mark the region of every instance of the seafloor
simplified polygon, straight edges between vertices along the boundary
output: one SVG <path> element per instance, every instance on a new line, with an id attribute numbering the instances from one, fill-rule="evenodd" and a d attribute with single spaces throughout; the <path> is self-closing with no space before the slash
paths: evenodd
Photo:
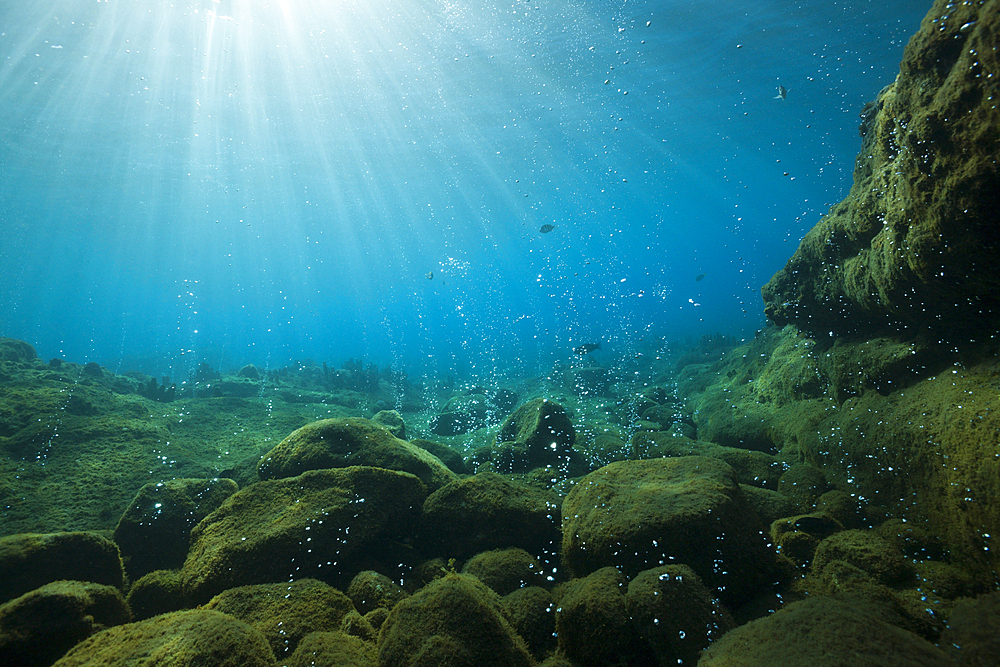
<path id="1" fill-rule="evenodd" d="M 637 358 L 576 355 L 543 376 L 487 385 L 421 380 L 356 360 L 336 367 L 307 360 L 282 369 L 200 367 L 188 378 L 153 378 L 60 359 L 40 360 L 29 343 L 4 337 L 0 346 L 0 665 L 577 665 L 996 665 L 1000 651 L 997 535 L 1000 530 L 1000 232 L 1000 55 L 1000 0 L 937 2 L 906 49 L 898 78 L 861 111 L 862 145 L 850 194 L 820 221 L 762 292 L 769 325 L 747 341 L 712 335 L 686 344 L 650 340 Z"/>

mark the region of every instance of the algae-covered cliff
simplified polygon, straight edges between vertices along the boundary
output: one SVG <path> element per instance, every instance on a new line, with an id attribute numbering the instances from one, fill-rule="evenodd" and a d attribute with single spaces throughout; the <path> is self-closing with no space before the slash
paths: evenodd
<path id="1" fill-rule="evenodd" d="M 786 460 L 806 462 L 822 470 L 825 483 L 849 492 L 863 507 L 872 526 L 891 518 L 907 522 L 908 530 L 932 536 L 934 545 L 908 538 L 918 554 L 936 550 L 989 585 L 1000 566 L 996 543 L 1000 521 L 1000 369 L 996 336 L 1000 306 L 1000 52 L 1000 0 L 937 1 L 906 48 L 898 77 L 862 112 L 862 144 L 850 193 L 807 234 L 789 262 L 763 289 L 766 313 L 775 324 L 713 365 L 693 365 L 681 370 L 680 393 L 691 393 L 700 438 L 734 446 L 779 451 Z"/>
<path id="2" fill-rule="evenodd" d="M 763 289 L 766 313 L 776 324 L 792 323 L 810 332 L 852 333 L 879 330 L 929 331 L 969 339 L 995 330 L 1000 312 L 1000 278 L 996 258 L 1000 245 L 1000 74 L 1000 2 L 989 0 L 959 2 L 937 1 L 906 48 L 898 76 L 862 114 L 863 147 L 857 158 L 852 191 L 808 233 L 789 262 Z"/>

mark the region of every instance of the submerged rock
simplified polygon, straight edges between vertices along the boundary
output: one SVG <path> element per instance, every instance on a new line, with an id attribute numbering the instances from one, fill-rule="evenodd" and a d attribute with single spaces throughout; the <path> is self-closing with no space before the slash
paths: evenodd
<path id="1" fill-rule="evenodd" d="M 0 664 L 22 667 L 47 667 L 80 641 L 105 628 L 130 622 L 132 617 L 129 608 L 118 589 L 110 586 L 74 581 L 58 581 L 46 585 L 0 606 Z"/>
<path id="2" fill-rule="evenodd" d="M 233 586 L 279 582 L 300 577 L 313 577 L 344 586 L 356 573 L 370 568 L 394 573 L 409 557 L 402 542 L 410 536 L 425 496 L 425 486 L 412 474 L 378 468 L 357 466 L 346 468 L 309 471 L 297 477 L 260 482 L 234 494 L 192 530 L 190 550 L 181 573 L 186 594 L 202 602 Z"/>
<path id="3" fill-rule="evenodd" d="M 905 665 L 913 667 L 944 667 L 955 665 L 942 650 L 915 634 L 889 624 L 867 613 L 864 609 L 824 596 L 816 596 L 791 604 L 770 616 L 749 623 L 729 632 L 706 649 L 698 663 L 699 667 L 758 667 L 762 665 L 780 665 L 784 667 L 838 667 L 845 664 L 854 667 L 883 667 L 887 665 Z"/>
<path id="4" fill-rule="evenodd" d="M 382 629 L 379 640 L 378 665 L 382 667 L 421 665 L 447 665 L 451 667 L 478 667 L 482 665 L 503 665 L 507 667 L 532 666 L 534 661 L 524 641 L 512 628 L 504 615 L 500 597 L 474 577 L 467 575 L 449 574 L 426 586 L 412 596 L 398 603 L 389 615 Z"/>
<path id="5" fill-rule="evenodd" d="M 45 534 L 20 534 L 0 538 L 0 602 L 4 602 L 48 583 L 60 580 L 75 580 L 107 585 L 120 589 L 124 586 L 124 573 L 119 549 L 114 543 L 96 533 L 88 532 L 66 532 Z"/>
<path id="6" fill-rule="evenodd" d="M 274 657 L 265 639 L 252 627 L 226 614 L 208 610 L 192 610 L 166 614 L 144 621 L 113 627 L 95 635 L 74 647 L 61 659 L 54 664 L 60 667 L 82 667 L 96 665 L 104 667 L 130 667 L 136 665 L 156 665 L 160 667 L 188 667 L 195 664 L 201 667 L 274 667 Z"/>
<path id="7" fill-rule="evenodd" d="M 159 483 L 150 483 L 143 486 L 120 519 L 114 533 L 114 541 L 119 546 L 130 578 L 137 579 L 154 570 L 181 568 L 188 550 L 191 528 L 213 511 L 227 498 L 238 490 L 236 483 L 229 479 L 175 479 Z"/>
<path id="8" fill-rule="evenodd" d="M 1000 109 L 995 101 L 1000 95 L 1000 54 L 995 47 L 1000 27 L 1000 4 L 995 0 L 960 3 L 937 0 L 904 52 L 899 75 L 865 111 L 862 148 L 856 162 L 852 191 L 807 234 L 793 256 L 763 289 L 766 315 L 777 324 L 793 323 L 810 332 L 865 333 L 902 329 L 968 337 L 995 331 L 1000 317 L 1000 273 L 997 269 L 1000 217 Z"/>
<path id="9" fill-rule="evenodd" d="M 628 577 L 645 570 L 678 562 L 689 566 L 728 603 L 746 601 L 765 584 L 775 557 L 766 547 L 761 533 L 763 526 L 742 493 L 731 466 L 708 457 L 685 457 L 612 463 L 582 478 L 568 495 L 562 506 L 563 528 L 561 556 L 563 564 L 576 576 L 583 576 L 603 567 L 616 566 Z"/>
<path id="10" fill-rule="evenodd" d="M 291 477 L 309 470 L 340 468 L 352 466 L 371 466 L 407 472 L 417 476 L 433 491 L 457 478 L 438 458 L 425 450 L 395 436 L 386 428 L 367 419 L 355 418 L 336 418 L 313 422 L 294 431 L 262 458 L 258 468 L 259 476 L 265 480 Z"/>

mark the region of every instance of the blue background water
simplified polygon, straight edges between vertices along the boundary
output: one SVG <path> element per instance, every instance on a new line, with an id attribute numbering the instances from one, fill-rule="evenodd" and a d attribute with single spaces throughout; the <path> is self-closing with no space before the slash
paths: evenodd
<path id="1" fill-rule="evenodd" d="M 896 74 L 903 47 L 930 5 L 926 0 L 570 2 L 235 0 L 185 2 L 61 0 L 49 3 L 3 1 L 0 13 L 0 334 L 29 340 L 42 355 L 183 376 L 202 358 L 227 368 L 251 362 L 273 367 L 306 357 L 334 362 L 357 356 L 426 373 L 534 372 L 583 342 L 601 341 L 606 355 L 628 355 L 658 336 L 674 340 L 716 332 L 746 336 L 764 323 L 759 288 L 792 254 L 800 237 L 847 191 L 858 147 L 858 113 Z M 774 100 L 778 83 L 788 88 L 787 100 Z"/>

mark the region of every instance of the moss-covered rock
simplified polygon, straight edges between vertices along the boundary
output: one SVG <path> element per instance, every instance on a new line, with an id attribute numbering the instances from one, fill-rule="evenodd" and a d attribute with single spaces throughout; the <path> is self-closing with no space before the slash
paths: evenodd
<path id="1" fill-rule="evenodd" d="M 314 632 L 304 637 L 292 655 L 283 662 L 286 667 L 376 667 L 376 655 L 375 646 L 356 637 L 339 632 Z"/>
<path id="2" fill-rule="evenodd" d="M 817 571 L 823 569 L 827 563 L 835 560 L 850 563 L 867 573 L 877 581 L 889 585 L 899 584 L 909 581 L 913 575 L 913 568 L 903 557 L 901 552 L 892 543 L 873 532 L 855 529 L 837 532 L 822 540 L 816 548 L 811 567 Z"/>
<path id="3" fill-rule="evenodd" d="M 274 655 L 282 661 L 293 652 L 304 637 L 313 632 L 338 630 L 344 617 L 354 610 L 351 600 L 342 592 L 322 582 L 312 579 L 302 579 L 293 582 L 244 586 L 229 589 L 221 593 L 200 608 L 228 614 L 250 625 L 266 638 Z"/>
<path id="4" fill-rule="evenodd" d="M 150 483 L 143 486 L 119 520 L 113 538 L 120 549 L 127 570 L 131 578 L 136 579 L 155 570 L 181 568 L 186 556 L 192 527 L 221 505 L 223 501 L 238 490 L 236 483 L 229 479 L 176 479 L 158 483 Z"/>
<path id="5" fill-rule="evenodd" d="M 450 574 L 435 581 L 396 605 L 383 626 L 379 639 L 378 660 L 380 667 L 407 666 L 478 667 L 485 664 L 495 664 L 516 667 L 533 665 L 534 661 L 523 640 L 511 627 L 504 615 L 499 596 L 475 578 L 467 575 Z"/>
<path id="6" fill-rule="evenodd" d="M 576 434 L 569 416 L 564 408 L 554 401 L 544 398 L 536 398 L 520 406 L 505 420 L 496 436 L 496 443 L 494 447 L 494 461 L 499 471 L 506 472 L 523 472 L 537 467 L 569 465 Z"/>
<path id="7" fill-rule="evenodd" d="M 996 632 L 1000 624 L 1000 591 L 976 597 L 958 600 L 950 615 L 947 628 L 942 633 L 940 644 L 956 661 L 962 667 L 973 667 L 995 664 L 1000 653 L 1000 633 Z"/>
<path id="8" fill-rule="evenodd" d="M 82 667 L 96 665 L 108 667 L 130 667 L 141 664 L 162 667 L 188 667 L 192 665 L 203 667 L 273 667 L 275 661 L 266 640 L 250 626 L 228 615 L 208 610 L 189 610 L 162 615 L 151 619 L 110 628 L 93 636 L 77 645 L 55 664 L 59 667 Z"/>
<path id="9" fill-rule="evenodd" d="M 562 562 L 572 574 L 580 577 L 603 567 L 615 566 L 628 576 L 674 562 L 688 565 L 727 602 L 745 601 L 764 585 L 774 560 L 760 533 L 764 527 L 741 492 L 732 467 L 715 459 L 696 456 L 613 463 L 582 478 L 563 502 Z"/>
<path id="10" fill-rule="evenodd" d="M 423 506 L 423 545 L 428 555 L 439 555 L 444 558 L 465 558 L 480 552 L 499 548 L 518 547 L 537 555 L 555 551 L 559 542 L 559 499 L 553 494 L 509 480 L 495 473 L 485 472 L 465 479 L 453 482 L 430 495 Z"/>
<path id="11" fill-rule="evenodd" d="M 118 589 L 110 586 L 76 581 L 58 581 L 43 586 L 0 606 L 0 664 L 23 667 L 48 667 L 76 644 L 89 636 L 106 628 L 130 622 L 132 618 L 129 608 Z"/>
<path id="12" fill-rule="evenodd" d="M 991 74 L 1000 71 L 1000 56 L 993 47 L 1000 24 L 1000 11 L 995 0 L 961 3 L 937 0 L 904 51 L 899 75 L 864 112 L 863 145 L 854 170 L 854 183 L 848 198 L 836 205 L 805 237 L 794 255 L 763 289 L 766 314 L 779 325 L 791 322 L 813 332 L 906 328 L 975 337 L 977 332 L 995 332 L 1000 311 L 1000 275 L 997 271 L 1000 171 L 995 158 L 1000 150 L 1000 114 L 995 101 L 1000 85 Z"/>
<path id="13" fill-rule="evenodd" d="M 462 572 L 474 576 L 502 596 L 523 587 L 543 584 L 545 580 L 542 566 L 536 557 L 520 548 L 509 548 L 488 551 L 476 555 L 469 559 L 462 568 Z"/>
<path id="14" fill-rule="evenodd" d="M 555 626 L 556 607 L 552 595 L 545 589 L 538 586 L 527 586 L 513 591 L 502 597 L 501 602 L 506 617 L 515 631 L 523 638 L 532 654 L 537 658 L 541 658 L 556 647 Z"/>
<path id="15" fill-rule="evenodd" d="M 4 602 L 48 583 L 60 580 L 74 580 L 109 585 L 122 590 L 124 579 L 124 573 L 119 549 L 113 542 L 96 533 L 88 532 L 66 532 L 45 534 L 20 534 L 0 538 L 0 602 Z"/>
<path id="16" fill-rule="evenodd" d="M 582 667 L 599 667 L 616 664 L 653 664 L 653 650 L 639 635 L 631 621 L 626 600 L 627 580 L 615 567 L 605 567 L 597 570 L 582 578 L 573 580 L 563 585 L 556 615 L 556 629 L 559 649 L 576 664 Z"/>
<path id="17" fill-rule="evenodd" d="M 191 547 L 181 572 L 186 593 L 202 602 L 233 586 L 286 581 L 290 578 L 310 576 L 344 587 L 357 572 L 367 569 L 395 572 L 409 557 L 401 542 L 409 537 L 425 496 L 425 485 L 411 474 L 378 468 L 356 467 L 309 471 L 297 477 L 260 482 L 234 494 L 192 530 Z"/>
<path id="18" fill-rule="evenodd" d="M 928 641 L 912 633 L 887 623 L 868 613 L 862 608 L 824 596 L 815 596 L 789 605 L 780 611 L 732 630 L 706 649 L 698 663 L 699 667 L 758 667 L 762 665 L 781 665 L 785 667 L 838 667 L 845 664 L 854 667 L 883 667 L 887 665 L 905 665 L 915 667 L 946 667 L 954 664 L 946 654 Z"/>
<path id="19" fill-rule="evenodd" d="M 295 476 L 309 470 L 340 468 L 352 466 L 372 466 L 411 473 L 421 479 L 432 491 L 456 479 L 455 475 L 438 459 L 425 450 L 395 436 L 387 429 L 369 420 L 358 418 L 336 418 L 314 422 L 296 430 L 261 459 L 258 469 L 261 479 L 279 479 Z"/>
<path id="20" fill-rule="evenodd" d="M 736 625 L 728 611 L 716 602 L 699 577 L 687 565 L 668 565 L 642 572 L 629 582 L 627 596 L 627 611 L 638 634 L 651 647 L 659 665 L 695 665 L 701 651 Z"/>
<path id="21" fill-rule="evenodd" d="M 401 600 L 409 595 L 401 586 L 384 575 L 369 570 L 358 573 L 351 581 L 347 589 L 346 593 L 359 613 L 366 614 L 379 607 L 390 610 Z"/>
<path id="22" fill-rule="evenodd" d="M 145 620 L 161 614 L 183 610 L 194 606 L 193 602 L 188 598 L 184 591 L 179 570 L 156 570 L 145 575 L 133 583 L 129 589 L 126 600 L 132 610 L 134 620 Z"/>

